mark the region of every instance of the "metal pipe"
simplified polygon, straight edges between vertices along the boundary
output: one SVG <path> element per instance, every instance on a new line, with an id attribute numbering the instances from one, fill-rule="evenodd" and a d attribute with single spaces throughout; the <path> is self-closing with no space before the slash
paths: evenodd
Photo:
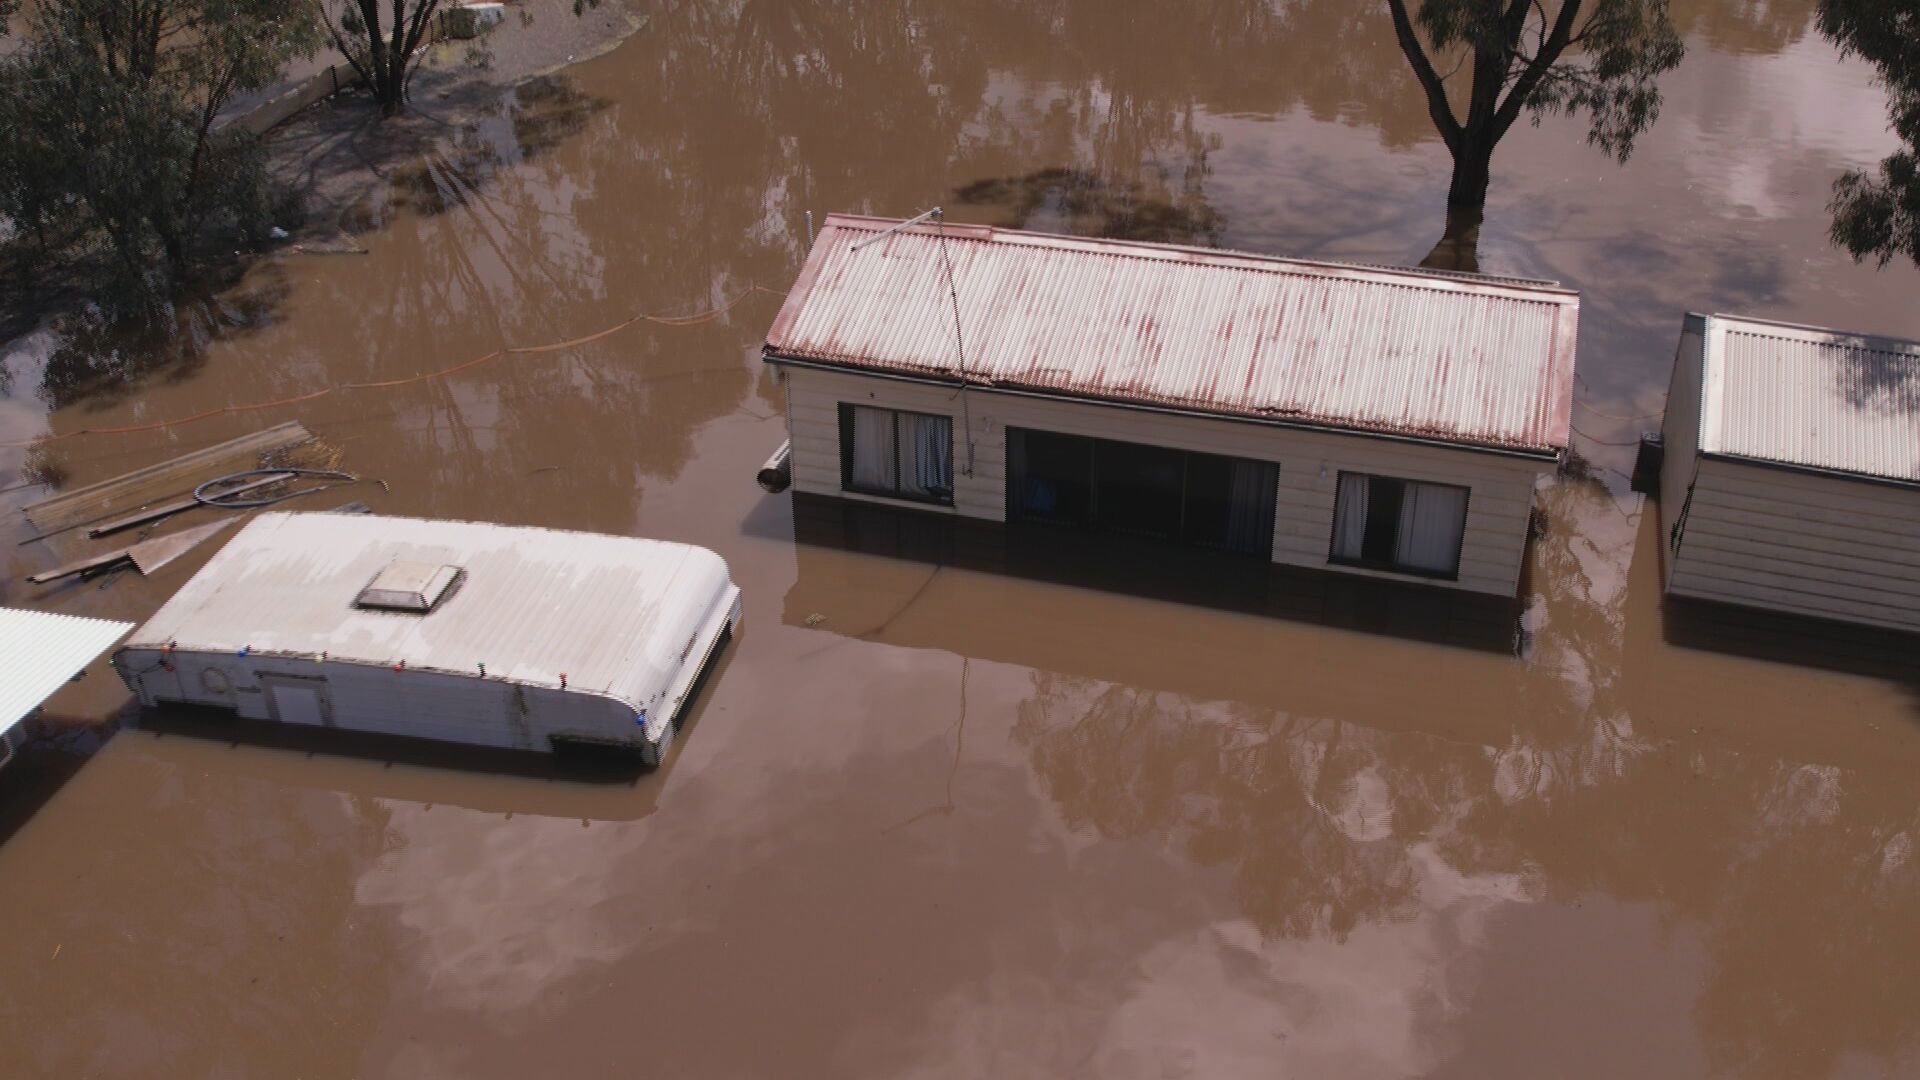
<path id="1" fill-rule="evenodd" d="M 778 493 L 787 489 L 791 482 L 791 446 L 790 441 L 783 441 L 779 447 L 759 469 L 756 478 L 759 485 L 769 493 Z"/>

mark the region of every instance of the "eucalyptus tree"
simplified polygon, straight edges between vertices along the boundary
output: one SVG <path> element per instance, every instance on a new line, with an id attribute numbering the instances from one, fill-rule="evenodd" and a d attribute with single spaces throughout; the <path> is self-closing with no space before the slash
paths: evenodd
<path id="1" fill-rule="evenodd" d="M 1680 63 L 1685 46 L 1670 17 L 1667 0 L 1423 0 L 1386 0 L 1398 43 L 1421 88 L 1429 115 L 1454 160 L 1448 195 L 1447 240 L 1466 243 L 1466 257 L 1484 212 L 1495 149 L 1523 115 L 1537 123 L 1546 116 L 1562 115 L 1587 120 L 1589 142 L 1608 156 L 1624 162 L 1638 136 L 1657 119 L 1661 99 L 1656 79 Z"/>
<path id="2" fill-rule="evenodd" d="M 1847 55 L 1869 63 L 1888 93 L 1891 127 L 1901 145 L 1873 170 L 1851 170 L 1835 183 L 1831 234 L 1835 243 L 1846 248 L 1857 260 L 1875 259 L 1883 266 L 1902 255 L 1920 265 L 1920 0 L 1822 0 L 1817 17 L 1819 28 Z"/>

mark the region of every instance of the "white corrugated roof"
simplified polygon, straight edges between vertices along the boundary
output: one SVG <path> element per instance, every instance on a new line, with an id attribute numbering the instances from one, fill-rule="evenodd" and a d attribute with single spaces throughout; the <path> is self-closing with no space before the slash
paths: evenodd
<path id="1" fill-rule="evenodd" d="M 1700 451 L 1920 484 L 1920 343 L 1718 315 L 1706 319 Z"/>
<path id="2" fill-rule="evenodd" d="M 0 608 L 0 732 L 12 727 L 124 635 L 133 624 L 11 608 Z"/>
<path id="3" fill-rule="evenodd" d="M 1541 452 L 1559 451 L 1567 441 L 1578 312 L 1578 294 L 1551 285 L 1303 261 L 1168 245 L 1082 239 L 965 225 L 944 226 L 966 352 L 962 373 L 939 227 L 921 224 L 855 249 L 898 222 L 832 214 L 768 335 L 769 357 L 980 382 L 1033 391 Z"/>
<path id="4" fill-rule="evenodd" d="M 564 673 L 570 690 L 606 694 L 642 708 L 678 674 L 687 645 L 722 591 L 732 590 L 725 562 L 710 550 L 677 543 L 526 527 L 329 513 L 269 513 L 252 521 L 129 640 L 129 648 L 161 648 L 171 642 L 178 651 L 222 651 L 327 657 L 337 660 L 477 675 L 483 663 L 488 677 L 552 688 Z M 426 615 L 358 608 L 355 595 L 395 560 L 460 567 L 465 576 L 451 594 Z"/>

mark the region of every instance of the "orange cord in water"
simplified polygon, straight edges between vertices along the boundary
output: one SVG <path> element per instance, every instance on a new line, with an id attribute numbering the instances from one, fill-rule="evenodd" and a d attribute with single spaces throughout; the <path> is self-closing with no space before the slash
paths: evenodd
<path id="1" fill-rule="evenodd" d="M 0 447 L 15 448 L 38 446 L 86 435 L 128 434 L 159 430 L 188 425 L 223 415 L 255 411 L 297 404 L 326 396 L 337 390 L 388 389 L 451 375 L 503 356 L 544 354 L 579 347 L 603 339 L 642 322 L 674 328 L 697 326 L 719 319 L 750 296 L 757 294 L 784 295 L 774 290 L 754 284 L 734 298 L 708 311 L 682 316 L 637 315 L 593 333 L 563 341 L 539 345 L 502 348 L 443 369 L 404 378 L 372 382 L 342 384 L 276 400 L 215 408 L 187 417 L 147 424 L 83 429 L 21 441 L 0 443 Z"/>

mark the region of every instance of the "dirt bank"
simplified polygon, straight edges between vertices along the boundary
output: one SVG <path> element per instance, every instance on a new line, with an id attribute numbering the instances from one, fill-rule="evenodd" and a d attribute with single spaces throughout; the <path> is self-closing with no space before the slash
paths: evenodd
<path id="1" fill-rule="evenodd" d="M 458 157 L 461 143 L 470 143 L 476 126 L 501 114 L 503 100 L 517 88 L 539 82 L 531 97 L 551 96 L 556 71 L 612 50 L 646 22 L 631 0 L 606 0 L 575 15 L 574 0 L 518 0 L 509 4 L 505 18 L 480 40 L 450 40 L 433 47 L 417 70 L 408 113 L 385 119 L 368 93 L 356 87 L 300 113 L 268 134 L 274 178 L 300 195 L 302 218 L 285 224 L 293 228 L 288 247 L 293 252 L 357 252 L 352 236 L 385 222 L 387 194 L 395 184 L 432 173 L 437 163 Z M 255 104 L 274 99 L 341 58 L 330 48 L 290 68 L 283 83 L 251 97 Z"/>

